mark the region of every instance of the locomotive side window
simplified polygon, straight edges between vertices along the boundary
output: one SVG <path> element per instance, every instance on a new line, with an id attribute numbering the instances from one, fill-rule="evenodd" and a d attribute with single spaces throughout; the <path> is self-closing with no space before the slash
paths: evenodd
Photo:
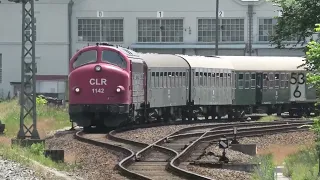
<path id="1" fill-rule="evenodd" d="M 106 50 L 102 52 L 102 61 L 118 66 L 124 69 L 127 67 L 127 64 L 124 58 L 118 53 L 114 51 Z"/>
<path id="2" fill-rule="evenodd" d="M 76 68 L 83 65 L 91 63 L 96 62 L 97 58 L 97 51 L 93 50 L 89 50 L 91 51 L 86 51 L 80 54 L 79 55 L 76 59 L 73 64 L 73 68 Z"/>
<path id="3" fill-rule="evenodd" d="M 245 89 L 249 89 L 250 87 L 250 73 L 245 73 Z"/>
<path id="4" fill-rule="evenodd" d="M 243 73 L 239 73 L 238 78 L 238 87 L 239 89 L 243 89 L 243 88 L 244 84 L 243 86 L 244 81 L 244 77 Z"/>
<path id="5" fill-rule="evenodd" d="M 251 89 L 255 89 L 256 85 L 256 75 L 257 74 L 253 73 L 251 75 Z"/>
<path id="6" fill-rule="evenodd" d="M 280 86 L 280 75 L 281 74 L 277 73 L 275 75 L 275 89 L 278 89 Z"/>

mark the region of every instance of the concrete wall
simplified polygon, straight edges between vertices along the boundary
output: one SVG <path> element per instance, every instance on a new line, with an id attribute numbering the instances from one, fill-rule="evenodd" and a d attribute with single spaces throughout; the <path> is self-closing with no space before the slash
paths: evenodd
<path id="1" fill-rule="evenodd" d="M 36 28 L 36 58 L 38 70 L 38 74 L 45 75 L 67 75 L 68 71 L 68 33 L 67 28 L 68 18 L 67 5 L 68 1 L 62 0 L 41 0 L 41 2 L 37 2 L 35 6 Z M 22 5 L 20 4 L 10 3 L 6 1 L 2 1 L 0 5 L 0 22 L 1 26 L 0 31 L 0 54 L 2 54 L 2 82 L 0 85 L 0 90 L 3 90 L 4 92 L 13 91 L 13 88 L 10 84 L 10 82 L 21 82 L 21 46 L 22 26 L 21 28 L 22 20 Z"/>

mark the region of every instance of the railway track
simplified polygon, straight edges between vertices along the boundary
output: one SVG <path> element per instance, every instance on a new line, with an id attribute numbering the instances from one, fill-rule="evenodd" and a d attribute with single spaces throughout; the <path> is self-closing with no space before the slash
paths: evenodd
<path id="1" fill-rule="evenodd" d="M 118 167 L 121 173 L 128 177 L 135 179 L 188 179 L 211 179 L 186 170 L 186 166 L 190 163 L 198 159 L 202 154 L 205 148 L 213 143 L 217 143 L 220 137 L 224 135 L 228 138 L 233 137 L 233 127 L 237 127 L 238 130 L 237 137 L 259 136 L 261 135 L 287 132 L 301 130 L 305 130 L 306 128 L 297 129 L 297 127 L 306 124 L 310 124 L 314 121 L 298 120 L 281 121 L 267 122 L 249 122 L 227 123 L 207 125 L 203 125 L 185 128 L 160 139 L 152 144 L 147 144 L 120 138 L 115 136 L 116 133 L 125 130 L 112 131 L 107 135 L 102 135 L 86 134 L 80 131 L 76 133 L 77 139 L 96 145 L 110 148 L 114 150 L 123 152 L 126 156 L 122 161 L 118 163 Z"/>

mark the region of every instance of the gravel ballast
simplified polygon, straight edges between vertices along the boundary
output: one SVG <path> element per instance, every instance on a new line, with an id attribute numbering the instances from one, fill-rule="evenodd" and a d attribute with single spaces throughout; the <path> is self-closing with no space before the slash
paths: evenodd
<path id="1" fill-rule="evenodd" d="M 6 160 L 4 160 L 1 156 L 0 159 L 0 179 L 11 180 L 39 180 L 43 178 L 38 178 L 40 177 L 36 175 L 36 172 L 28 168 L 26 168 L 18 163 L 12 161 Z"/>
<path id="2" fill-rule="evenodd" d="M 80 177 L 86 180 L 96 180 L 115 179 L 119 179 L 123 180 L 128 179 L 118 174 L 120 173 L 114 168 L 119 161 L 119 160 L 123 158 L 123 154 L 99 147 L 82 142 L 79 141 L 74 138 L 74 132 L 69 132 L 71 133 L 57 135 L 46 140 L 46 145 L 47 149 L 63 149 L 65 154 L 65 162 L 74 164 L 76 163 L 81 166 L 77 168 L 72 172 L 68 172 L 69 175 L 75 177 Z"/>
<path id="3" fill-rule="evenodd" d="M 127 139 L 144 143 L 149 143 L 147 144 L 153 143 L 160 139 L 161 138 L 171 134 L 181 129 L 189 127 L 198 126 L 200 126 L 211 125 L 215 123 L 210 123 L 206 124 L 196 123 L 198 124 L 178 125 L 173 125 L 156 127 L 146 128 L 132 130 L 124 132 L 117 133 L 116 136 L 118 137 Z"/>
<path id="4" fill-rule="evenodd" d="M 202 161 L 206 161 L 217 162 L 219 161 L 219 157 L 221 157 L 223 153 L 223 149 L 220 149 L 219 146 L 215 145 L 210 145 L 205 151 L 206 153 L 207 154 L 200 159 Z M 245 163 L 250 162 L 250 161 L 252 158 L 252 156 L 247 155 L 240 152 L 229 149 L 226 149 L 226 156 L 229 160 L 230 162 L 235 163 Z"/>
<path id="5" fill-rule="evenodd" d="M 201 167 L 190 165 L 188 165 L 187 168 L 188 170 L 204 176 L 209 177 L 216 180 L 248 180 L 252 179 L 251 176 L 251 174 L 246 172 L 229 170 L 225 169 L 217 169 Z"/>

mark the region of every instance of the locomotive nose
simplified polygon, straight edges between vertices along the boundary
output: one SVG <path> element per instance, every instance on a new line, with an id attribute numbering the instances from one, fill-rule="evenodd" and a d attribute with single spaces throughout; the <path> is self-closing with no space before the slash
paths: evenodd
<path id="1" fill-rule="evenodd" d="M 129 92 L 126 91 L 127 87 L 129 84 L 129 77 L 128 73 L 122 70 L 111 65 L 105 64 L 92 64 L 79 68 L 70 75 L 70 79 L 69 84 L 72 89 L 71 94 L 74 98 L 73 100 L 79 103 L 90 104 L 119 104 L 126 103 L 129 99 Z"/>

